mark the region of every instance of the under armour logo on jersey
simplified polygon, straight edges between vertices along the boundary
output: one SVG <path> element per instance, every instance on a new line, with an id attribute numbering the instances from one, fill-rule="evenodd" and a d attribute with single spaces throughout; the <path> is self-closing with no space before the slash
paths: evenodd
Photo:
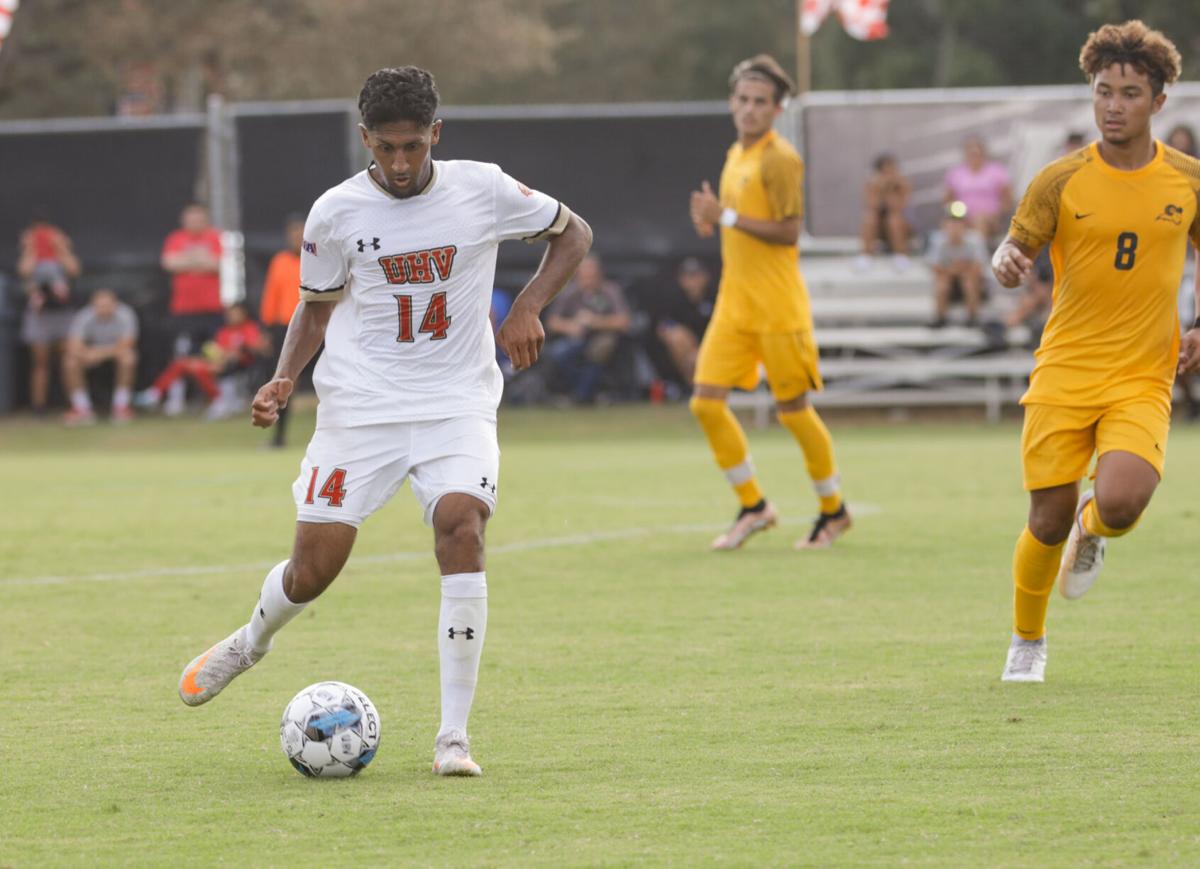
<path id="1" fill-rule="evenodd" d="M 484 476 L 480 484 L 482 489 L 486 490 L 490 489 L 492 493 L 496 493 L 496 486 L 494 483 L 489 485 L 489 481 L 488 477 Z"/>
<path id="2" fill-rule="evenodd" d="M 369 243 L 362 239 L 357 240 L 358 253 L 365 252 L 365 250 L 368 245 L 374 250 L 378 250 L 380 247 L 380 240 L 378 237 L 374 237 Z"/>
<path id="3" fill-rule="evenodd" d="M 1167 221 L 1177 225 L 1181 224 L 1183 209 L 1180 205 L 1169 204 L 1165 206 L 1163 213 L 1156 218 L 1156 221 Z"/>
<path id="4" fill-rule="evenodd" d="M 468 640 L 474 640 L 474 630 L 470 627 L 460 630 L 450 627 L 448 630 L 448 636 L 452 641 L 457 636 L 463 636 Z"/>

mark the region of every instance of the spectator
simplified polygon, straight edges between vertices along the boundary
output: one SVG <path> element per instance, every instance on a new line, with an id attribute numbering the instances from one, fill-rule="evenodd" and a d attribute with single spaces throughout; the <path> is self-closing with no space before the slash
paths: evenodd
<path id="1" fill-rule="evenodd" d="M 257 360 L 269 352 L 270 345 L 244 303 L 229 305 L 224 314 L 225 324 L 217 331 L 213 339 L 203 345 L 201 355 L 177 358 L 161 373 L 152 386 L 138 395 L 137 404 L 152 409 L 167 395 L 163 410 L 167 416 L 177 416 L 185 410 L 183 400 L 171 392 L 171 387 L 185 376 L 190 377 L 209 399 L 208 418 L 217 419 L 232 415 L 238 408 L 235 375 L 252 367 Z"/>
<path id="2" fill-rule="evenodd" d="M 286 247 L 275 254 L 270 262 L 263 290 L 260 308 L 260 320 L 267 331 L 276 362 L 279 357 L 287 328 L 300 299 L 300 253 L 304 240 L 304 218 L 298 215 L 290 215 L 285 224 L 285 235 Z M 271 446 L 278 448 L 284 446 L 290 403 L 279 410 L 278 419 L 272 435 Z"/>
<path id="3" fill-rule="evenodd" d="M 222 250 L 220 232 L 211 226 L 208 208 L 192 202 L 181 211 L 180 228 L 170 233 L 164 242 L 161 259 L 162 268 L 171 274 L 170 309 L 176 356 L 187 356 L 212 336 L 222 324 L 219 269 Z M 172 400 L 172 405 L 182 408 L 185 384 L 180 380 L 175 387 L 177 394 Z"/>
<path id="4" fill-rule="evenodd" d="M 1166 139 L 1167 145 L 1192 157 L 1199 157 L 1200 153 L 1195 132 L 1191 126 L 1186 124 L 1178 124 L 1170 130 Z"/>
<path id="5" fill-rule="evenodd" d="M 666 352 L 675 371 L 679 383 L 690 392 L 693 382 L 693 376 L 699 344 L 713 312 L 714 298 L 712 275 L 700 260 L 689 256 L 681 262 L 676 271 L 673 285 L 652 303 L 652 324 L 654 334 Z"/>
<path id="6" fill-rule="evenodd" d="M 138 321 L 133 309 L 120 301 L 111 289 L 103 288 L 93 292 L 89 304 L 74 315 L 70 325 L 63 370 L 64 382 L 71 406 L 63 418 L 67 425 L 94 424 L 95 417 L 87 386 L 87 371 L 106 363 L 112 363 L 115 370 L 111 417 L 113 423 L 122 423 L 133 419 L 130 401 L 136 376 Z"/>
<path id="7" fill-rule="evenodd" d="M 1013 198 L 1010 174 L 1001 163 L 989 159 L 981 137 L 971 135 L 963 144 L 964 162 L 948 170 L 945 177 L 944 202 L 948 205 L 954 202 L 962 202 L 966 205 L 969 226 L 979 232 L 988 245 L 1004 230 L 1004 219 L 1012 209 Z"/>
<path id="8" fill-rule="evenodd" d="M 926 258 L 935 276 L 935 319 L 930 325 L 934 328 L 945 327 L 951 304 L 961 299 L 965 303 L 968 326 L 977 326 L 983 298 L 983 269 L 989 258 L 984 241 L 980 234 L 969 227 L 969 212 L 961 202 L 954 202 L 946 208 L 940 231 L 932 235 Z"/>
<path id="9" fill-rule="evenodd" d="M 1030 348 L 1035 349 L 1040 343 L 1040 338 L 1051 308 L 1054 276 L 1050 255 L 1050 247 L 1046 246 L 1040 252 L 1034 263 L 1026 289 L 1005 319 L 1004 325 L 1008 328 L 1024 325 L 1030 329 Z M 1061 148 L 1061 154 L 1065 156 L 1086 146 L 1085 134 L 1073 130 L 1066 135 Z"/>
<path id="10" fill-rule="evenodd" d="M 870 268 L 877 244 L 881 239 L 891 253 L 894 267 L 899 271 L 909 267 L 910 227 L 907 212 L 912 191 L 911 183 L 900 171 L 895 157 L 886 153 L 878 156 L 874 163 L 874 173 L 864 186 L 864 213 L 861 234 L 863 249 L 857 261 L 858 269 L 865 270 Z"/>
<path id="11" fill-rule="evenodd" d="M 574 400 L 580 403 L 589 403 L 595 400 L 604 375 L 616 359 L 618 347 L 631 328 L 630 310 L 619 285 L 605 278 L 599 257 L 592 253 L 581 262 L 573 279 L 549 308 L 546 324 L 548 336 L 546 354 L 553 362 L 559 376 Z"/>
<path id="12" fill-rule="evenodd" d="M 23 282 L 27 300 L 21 327 L 21 338 L 30 347 L 30 398 L 33 411 L 38 415 L 45 414 L 48 401 L 51 370 L 55 358 L 60 356 L 72 319 L 70 280 L 79 276 L 80 264 L 73 251 L 70 238 L 60 229 L 49 222 L 43 214 L 37 213 L 20 238 L 20 249 L 17 271 Z"/>

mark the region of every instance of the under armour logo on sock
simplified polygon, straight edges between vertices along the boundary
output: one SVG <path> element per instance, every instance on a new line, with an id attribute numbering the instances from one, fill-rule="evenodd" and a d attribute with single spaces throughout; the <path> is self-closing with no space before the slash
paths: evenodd
<path id="1" fill-rule="evenodd" d="M 481 488 L 486 490 L 490 489 L 492 493 L 496 492 L 496 484 L 489 484 L 488 478 L 484 475 L 481 482 Z"/>
<path id="2" fill-rule="evenodd" d="M 474 632 L 473 628 L 468 627 L 463 630 L 457 630 L 451 626 L 448 630 L 448 636 L 451 640 L 455 639 L 456 635 L 463 636 L 468 640 L 474 640 Z"/>
<path id="3" fill-rule="evenodd" d="M 369 244 L 374 251 L 380 249 L 380 239 L 377 237 L 373 237 L 371 242 L 367 242 L 362 239 L 357 240 L 358 252 L 365 252 L 365 248 Z"/>

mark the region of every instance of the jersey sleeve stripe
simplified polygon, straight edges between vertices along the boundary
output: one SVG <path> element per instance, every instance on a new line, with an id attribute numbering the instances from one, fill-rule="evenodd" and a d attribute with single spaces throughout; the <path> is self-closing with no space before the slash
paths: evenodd
<path id="1" fill-rule="evenodd" d="M 302 300 L 307 301 L 337 301 L 343 296 L 344 284 L 334 287 L 319 289 L 312 288 L 302 285 L 300 287 L 300 295 Z"/>
<path id="2" fill-rule="evenodd" d="M 571 215 L 571 211 L 560 202 L 554 218 L 550 225 L 543 230 L 523 238 L 522 241 L 529 243 L 561 235 L 565 230 Z"/>

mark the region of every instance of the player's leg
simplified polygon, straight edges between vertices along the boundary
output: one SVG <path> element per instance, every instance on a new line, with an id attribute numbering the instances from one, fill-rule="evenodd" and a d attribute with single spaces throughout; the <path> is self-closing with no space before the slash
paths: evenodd
<path id="1" fill-rule="evenodd" d="M 467 727 L 478 679 L 478 673 L 487 627 L 487 587 L 484 546 L 486 523 L 495 509 L 499 467 L 499 452 L 494 421 L 475 418 L 462 418 L 419 424 L 415 429 L 411 486 L 424 509 L 426 522 L 434 528 L 436 554 L 441 575 L 441 595 L 437 640 L 440 664 L 441 720 L 435 743 L 434 772 L 440 775 L 481 775 L 479 765 L 471 758 Z"/>
<path id="2" fill-rule="evenodd" d="M 261 660 L 271 648 L 273 636 L 328 587 L 340 572 L 351 552 L 357 531 L 356 527 L 339 523 L 298 522 L 291 558 L 278 564 L 268 572 L 248 623 L 194 659 L 184 670 L 179 687 L 180 698 L 189 706 L 206 703 L 218 694 L 237 676 Z"/>
<path id="3" fill-rule="evenodd" d="M 441 574 L 441 599 L 438 627 L 442 719 L 435 743 L 434 772 L 443 775 L 478 775 L 482 772 L 470 755 L 467 724 L 474 697 L 487 623 L 487 587 L 484 566 L 484 533 L 490 507 L 472 495 L 451 492 L 439 500 L 434 516 L 435 548 Z"/>
<path id="4" fill-rule="evenodd" d="M 292 490 L 297 509 L 296 533 L 291 557 L 269 570 L 248 622 L 191 662 L 185 669 L 179 687 L 180 698 L 189 705 L 203 704 L 218 694 L 232 679 L 258 662 L 270 649 L 274 635 L 337 578 L 352 550 L 359 525 L 393 495 L 405 478 L 409 440 L 407 427 L 395 425 L 373 425 L 345 429 L 319 428 L 311 440 Z"/>
<path id="5" fill-rule="evenodd" d="M 1151 499 L 1163 472 L 1170 416 L 1170 396 L 1164 395 L 1140 399 L 1105 410 L 1096 423 L 1096 449 L 1099 454 L 1095 475 L 1095 489 L 1081 497 L 1059 575 L 1059 588 L 1064 597 L 1075 599 L 1085 594 L 1095 582 L 1102 569 L 1108 538 L 1121 536 L 1132 530 Z"/>
<path id="6" fill-rule="evenodd" d="M 808 535 L 796 543 L 796 548 L 826 548 L 851 527 L 851 519 L 843 501 L 831 434 L 809 399 L 810 390 L 821 389 L 817 347 L 811 331 L 804 330 L 791 333 L 764 335 L 761 340 L 763 360 L 776 403 L 777 419 L 793 435 L 803 454 L 807 470 L 818 499 L 818 517 Z"/>
<path id="7" fill-rule="evenodd" d="M 739 500 L 740 510 L 731 527 L 715 539 L 711 545 L 714 550 L 736 550 L 753 534 L 773 527 L 777 520 L 776 510 L 767 500 L 757 480 L 744 430 L 726 402 L 731 387 L 753 388 L 757 384 L 759 351 L 757 337 L 727 329 L 714 322 L 709 327 L 701 343 L 696 363 L 695 384 L 689 407 L 705 435 L 717 463 Z"/>
<path id="8" fill-rule="evenodd" d="M 1041 405 L 1027 405 L 1021 442 L 1024 484 L 1030 495 L 1028 520 L 1015 545 L 1012 563 L 1013 591 L 1013 632 L 1002 680 L 1007 681 L 1043 682 L 1046 662 L 1046 612 L 1074 516 L 1079 480 L 1086 472 L 1094 447 L 1094 413 Z"/>

